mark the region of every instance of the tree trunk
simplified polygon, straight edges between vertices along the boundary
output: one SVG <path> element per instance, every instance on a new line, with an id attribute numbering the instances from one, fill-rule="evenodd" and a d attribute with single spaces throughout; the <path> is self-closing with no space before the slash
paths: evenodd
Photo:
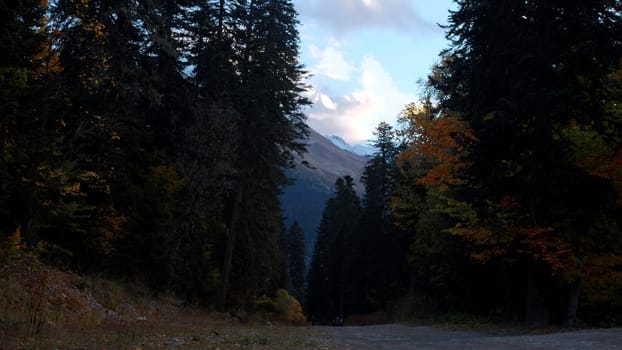
<path id="1" fill-rule="evenodd" d="M 547 309 L 540 291 L 536 277 L 534 276 L 534 272 L 530 271 L 527 282 L 527 293 L 526 310 L 525 323 L 530 326 L 544 326 L 548 324 L 548 311 Z"/>
<path id="2" fill-rule="evenodd" d="M 576 325 L 578 304 L 579 304 L 579 283 L 580 282 L 576 281 L 570 285 L 568 289 L 568 299 L 566 319 L 566 326 L 571 327 L 575 327 Z"/>
<path id="3" fill-rule="evenodd" d="M 409 286 L 408 305 L 408 317 L 412 313 L 414 309 L 415 297 L 415 293 L 417 285 L 417 273 L 414 267 L 411 266 Z"/>
<path id="4" fill-rule="evenodd" d="M 241 184 L 239 184 L 235 193 L 231 217 L 229 227 L 227 233 L 227 240 L 223 265 L 222 272 L 222 277 L 218 299 L 218 307 L 220 310 L 224 310 L 226 305 L 226 300 L 229 284 L 230 275 L 232 267 L 232 260 L 238 226 L 240 208 L 242 204 L 243 192 L 243 188 Z"/>
<path id="5" fill-rule="evenodd" d="M 511 272 L 505 267 L 497 264 L 497 274 L 500 278 L 501 287 L 503 291 L 503 321 L 509 323 L 515 319 L 516 315 L 516 311 L 515 304 L 513 298 L 513 285 L 509 277 Z"/>

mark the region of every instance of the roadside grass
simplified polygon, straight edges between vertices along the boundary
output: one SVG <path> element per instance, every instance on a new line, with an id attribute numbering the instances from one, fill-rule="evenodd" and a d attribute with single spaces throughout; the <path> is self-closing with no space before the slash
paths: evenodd
<path id="1" fill-rule="evenodd" d="M 54 269 L 41 263 L 34 257 L 24 255 L 20 257 L 0 260 L 0 350 L 37 349 L 126 349 L 131 350 L 166 349 L 322 349 L 315 339 L 321 339 L 321 330 L 303 326 L 274 325 L 257 316 L 245 324 L 227 314 L 216 313 L 193 307 L 184 307 L 180 301 L 171 296 L 155 298 L 145 289 L 134 285 L 130 288 L 121 283 L 96 276 L 85 277 Z"/>
<path id="2" fill-rule="evenodd" d="M 329 349 L 336 348 L 330 331 L 323 327 L 291 326 L 276 322 L 277 314 L 288 315 L 288 320 L 295 320 L 299 304 L 291 302 L 289 295 L 284 294 L 274 299 L 262 298 L 263 313 L 232 317 L 228 314 L 210 312 L 196 307 L 187 307 L 173 296 L 167 295 L 156 298 L 145 288 L 135 283 L 126 284 L 96 276 L 82 276 L 52 268 L 25 254 L 21 256 L 0 260 L 0 350 L 43 349 L 118 349 L 137 350 L 160 349 L 289 349 Z M 511 323 L 503 322 L 498 315 L 480 317 L 464 313 L 425 313 L 415 318 L 403 308 L 395 307 L 402 312 L 355 315 L 346 320 L 347 325 L 366 325 L 396 322 L 412 326 L 427 326 L 452 330 L 472 331 L 500 335 L 543 334 L 564 331 L 556 328 L 529 328 L 517 322 Z"/>
<path id="3" fill-rule="evenodd" d="M 237 324 L 225 325 L 212 324 L 208 327 L 187 327 L 174 324 L 151 324 L 140 327 L 128 327 L 124 328 L 117 325 L 92 329 L 76 330 L 56 330 L 42 333 L 35 339 L 24 339 L 20 342 L 11 344 L 3 349 L 129 349 L 133 350 L 166 349 L 174 348 L 183 349 L 284 349 L 320 349 L 319 345 L 310 336 L 318 331 L 304 327 L 269 326 L 255 325 L 241 325 Z"/>

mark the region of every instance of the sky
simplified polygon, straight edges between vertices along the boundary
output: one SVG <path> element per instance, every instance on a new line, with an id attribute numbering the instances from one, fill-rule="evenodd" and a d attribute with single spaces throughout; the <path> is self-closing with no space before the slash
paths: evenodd
<path id="1" fill-rule="evenodd" d="M 454 9 L 455 5 L 452 0 L 294 0 L 300 22 L 300 61 L 311 75 L 307 82 L 309 86 L 308 95 L 314 104 L 307 110 L 308 124 L 322 135 L 338 135 L 351 144 L 364 143 L 373 138 L 373 130 L 382 121 L 395 125 L 398 114 L 406 104 L 417 101 L 421 91 L 419 81 L 425 79 L 434 64 L 438 62 L 440 50 L 449 47 L 444 35 L 444 30 L 437 25 L 446 23 L 449 9 Z"/>

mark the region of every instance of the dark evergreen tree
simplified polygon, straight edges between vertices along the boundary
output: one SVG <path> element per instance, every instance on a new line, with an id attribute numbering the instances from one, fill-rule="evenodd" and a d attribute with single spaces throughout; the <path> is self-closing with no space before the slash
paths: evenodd
<path id="1" fill-rule="evenodd" d="M 189 299 L 215 303 L 219 284 L 222 306 L 232 281 L 232 303 L 253 303 L 256 295 L 273 293 L 279 286 L 278 236 L 283 222 L 278 198 L 280 187 L 288 181 L 282 171 L 292 163 L 292 153 L 303 151 L 307 128 L 301 108 L 310 102 L 303 96 L 305 72 L 298 63 L 297 15 L 290 1 L 103 1 L 51 1 L 49 10 L 40 2 L 0 3 L 2 47 L 7 53 L 0 61 L 1 157 L 0 238 L 19 233 L 30 246 L 37 244 L 53 260 L 86 270 L 113 272 L 146 282 L 153 290 L 174 290 Z M 300 298 L 300 273 L 295 272 L 295 288 Z M 47 23 L 45 13 L 55 20 Z"/>
<path id="2" fill-rule="evenodd" d="M 141 62 L 140 45 L 142 38 L 140 31 L 134 24 L 137 20 L 137 9 L 134 2 L 127 4 L 99 1 L 87 2 L 59 1 L 53 3 L 51 11 L 55 19 L 53 23 L 56 35 L 55 45 L 63 70 L 59 73 L 54 96 L 55 112 L 62 124 L 64 157 L 75 164 L 87 177 L 81 187 L 87 202 L 94 208 L 94 215 L 83 223 L 87 229 L 83 235 L 73 235 L 68 242 L 77 261 L 84 267 L 103 264 L 102 260 L 112 252 L 121 233 L 126 217 L 119 212 L 125 212 L 128 177 L 136 163 L 128 160 L 138 153 L 136 146 L 143 135 L 144 124 L 139 108 L 145 75 Z M 53 242 L 59 239 L 49 237 Z"/>
<path id="3" fill-rule="evenodd" d="M 223 267 L 223 277 L 219 305 L 224 306 L 231 276 L 234 254 L 240 263 L 233 272 L 240 289 L 246 290 L 246 298 L 253 297 L 259 292 L 265 292 L 266 281 L 259 277 L 272 268 L 264 264 L 275 256 L 274 245 L 262 250 L 254 248 L 264 242 L 277 242 L 281 216 L 278 198 L 280 187 L 287 182 L 282 169 L 291 165 L 292 153 L 304 150 L 301 141 L 307 133 L 304 115 L 301 108 L 310 102 L 302 95 L 303 89 L 302 80 L 305 74 L 298 62 L 298 37 L 296 13 L 290 1 L 271 1 L 255 0 L 250 2 L 237 0 L 231 10 L 238 25 L 243 29 L 234 43 L 237 50 L 235 58 L 236 81 L 230 98 L 238 114 L 235 122 L 238 139 L 234 164 L 237 173 L 229 201 L 231 209 L 228 238 Z M 246 244 L 247 249 L 235 249 L 237 240 Z"/>
<path id="4" fill-rule="evenodd" d="M 118 272 L 145 280 L 155 289 L 183 290 L 189 297 L 202 296 L 217 283 L 214 245 L 223 232 L 221 219 L 234 138 L 233 123 L 227 120 L 233 112 L 197 97 L 185 74 L 195 7 L 190 1 L 122 2 L 90 2 L 58 1 L 53 8 L 59 35 L 58 45 L 61 61 L 69 67 L 60 73 L 58 95 L 60 114 L 65 125 L 67 156 L 93 175 L 87 196 L 89 203 L 96 206 L 96 224 L 87 226 L 95 230 L 86 239 L 90 246 L 99 236 L 108 238 L 106 245 L 84 253 L 88 256 L 95 256 L 94 251 L 106 251 L 109 259 L 106 264 Z"/>
<path id="5" fill-rule="evenodd" d="M 66 124 L 62 114 L 54 112 L 58 101 L 55 94 L 59 83 L 59 72 L 63 71 L 56 48 L 57 44 L 47 19 L 48 8 L 46 2 L 2 2 L 3 49 L 8 51 L 0 63 L 2 97 L 0 101 L 2 132 L 2 152 L 0 176 L 3 184 L 0 194 L 0 213 L 3 223 L 0 229 L 4 233 L 19 231 L 26 244 L 32 247 L 37 243 L 48 259 L 68 264 L 87 257 L 86 250 L 95 253 L 91 248 L 105 240 L 100 236 L 90 237 L 87 224 L 92 220 L 97 220 L 97 213 L 84 197 L 90 186 L 97 184 L 96 176 L 80 167 L 75 158 L 67 155 Z"/>
<path id="6" fill-rule="evenodd" d="M 302 303 L 304 296 L 305 272 L 305 259 L 304 232 L 296 220 L 290 227 L 287 233 L 287 248 L 286 252 L 287 258 L 287 263 L 286 267 L 287 275 L 286 285 L 288 292 Z"/>
<path id="7" fill-rule="evenodd" d="M 392 126 L 383 122 L 378 125 L 375 132 L 376 138 L 372 143 L 377 151 L 372 156 L 364 170 L 362 180 L 365 186 L 365 191 L 363 199 L 363 213 L 360 224 L 360 237 L 354 244 L 354 261 L 353 268 L 349 273 L 356 281 L 358 294 L 356 298 L 357 312 L 362 313 L 385 309 L 387 301 L 397 298 L 403 285 L 402 278 L 406 269 L 406 249 L 407 244 L 400 231 L 394 227 L 391 211 L 391 201 L 398 176 L 396 162 L 399 151 Z"/>
<path id="8" fill-rule="evenodd" d="M 440 145 L 444 152 L 452 153 L 456 151 L 445 141 L 436 139 L 419 125 L 435 121 L 439 117 L 435 115 L 431 105 L 428 104 L 422 108 L 412 104 L 404 110 L 400 118 L 403 127 L 400 131 L 404 138 L 405 144 L 396 164 L 401 175 L 397 181 L 392 201 L 392 213 L 397 227 L 408 235 L 408 260 L 410 269 L 408 307 L 414 317 L 431 317 L 438 313 L 474 311 L 483 308 L 481 304 L 494 299 L 494 287 L 489 282 L 495 280 L 495 276 L 485 275 L 480 272 L 475 274 L 465 241 L 459 236 L 447 232 L 454 224 L 453 219 L 443 214 L 446 199 L 440 194 L 428 189 L 423 183 L 427 176 L 438 164 L 435 158 L 424 152 L 425 147 L 419 147 L 419 142 L 426 146 L 430 145 Z M 441 181 L 449 180 L 452 173 L 442 173 Z M 437 128 L 444 131 L 443 125 Z M 444 132 L 451 134 L 451 129 Z"/>
<path id="9" fill-rule="evenodd" d="M 364 203 L 366 210 L 374 211 L 377 217 L 386 217 L 390 216 L 391 208 L 390 209 L 391 198 L 398 175 L 396 166 L 396 162 L 399 151 L 394 130 L 387 122 L 381 122 L 377 127 L 375 133 L 376 139 L 371 142 L 376 150 L 365 169 L 362 178 L 366 189 L 364 199 Z"/>
<path id="10" fill-rule="evenodd" d="M 319 228 L 311 266 L 308 276 L 306 296 L 307 306 L 307 312 L 316 320 L 323 323 L 327 323 L 336 317 L 349 315 L 355 311 L 359 286 L 349 273 L 355 268 L 353 245 L 359 237 L 358 224 L 361 213 L 360 201 L 353 187 L 353 179 L 349 176 L 337 180 L 335 184 L 335 196 L 327 201 Z"/>
<path id="11" fill-rule="evenodd" d="M 574 322 L 576 309 L 577 275 L 589 241 L 604 235 L 611 238 L 617 224 L 597 233 L 593 229 L 606 213 L 607 219 L 616 222 L 613 184 L 583 168 L 571 157 L 574 140 L 566 131 L 574 129 L 592 130 L 609 141 L 620 127 L 620 120 L 606 113 L 604 108 L 613 97 L 607 93 L 606 78 L 617 69 L 622 52 L 622 23 L 620 1 L 458 1 L 458 9 L 451 14 L 447 35 L 453 46 L 444 52 L 444 61 L 429 83 L 439 92 L 442 109 L 456 112 L 470 127 L 477 142 L 470 143 L 468 160 L 471 164 L 461 173 L 465 183 L 457 187 L 453 198 L 466 205 L 461 207 L 474 215 L 468 218 L 464 210 L 458 215 L 455 207 L 452 217 L 460 222 L 455 231 L 478 243 L 476 255 L 490 261 L 497 257 L 509 258 L 503 264 L 507 268 L 519 267 L 516 278 L 526 281 L 527 300 L 525 320 L 529 322 L 546 322 L 546 307 L 552 309 L 554 319 Z M 554 290 L 552 285 L 568 283 L 569 298 L 568 309 L 555 309 L 553 300 L 564 289 Z M 496 240 L 483 239 L 482 232 L 489 232 Z"/>
<path id="12" fill-rule="evenodd" d="M 192 77 L 200 99 L 217 105 L 223 108 L 234 108 L 232 96 L 239 83 L 239 63 L 241 59 L 240 44 L 242 38 L 243 28 L 236 17 L 231 1 L 205 1 L 194 14 L 193 25 L 191 29 L 193 43 L 189 62 L 195 66 Z"/>
<path id="13" fill-rule="evenodd" d="M 0 236 L 1 240 L 19 228 L 29 244 L 35 244 L 39 238 L 38 231 L 47 224 L 46 219 L 51 208 L 45 208 L 43 201 L 57 202 L 59 196 L 58 187 L 65 185 L 61 182 L 54 186 L 59 179 L 50 179 L 49 173 L 63 170 L 58 162 L 59 158 L 52 156 L 58 152 L 58 139 L 60 135 L 53 130 L 55 122 L 48 114 L 50 102 L 48 98 L 50 79 L 54 77 L 54 72 L 47 72 L 42 69 L 47 65 L 45 59 L 55 59 L 53 53 L 47 51 L 47 32 L 44 19 L 46 8 L 40 1 L 26 1 L 22 2 L 2 1 L 0 5 L 0 48 L 4 54 L 0 58 Z"/>

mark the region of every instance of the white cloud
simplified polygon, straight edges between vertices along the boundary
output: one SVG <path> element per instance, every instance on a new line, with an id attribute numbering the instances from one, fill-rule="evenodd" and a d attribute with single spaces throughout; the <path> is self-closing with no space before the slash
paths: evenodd
<path id="1" fill-rule="evenodd" d="M 302 16 L 309 18 L 332 28 L 333 31 L 340 34 L 364 28 L 375 27 L 391 28 L 399 30 L 409 30 L 415 28 L 425 28 L 438 31 L 437 25 L 423 19 L 420 15 L 412 0 L 297 0 L 297 6 Z"/>
<path id="2" fill-rule="evenodd" d="M 326 109 L 331 110 L 337 110 L 337 104 L 333 102 L 331 98 L 328 95 L 324 94 L 320 94 L 320 100 L 322 104 Z"/>
<path id="3" fill-rule="evenodd" d="M 328 47 L 321 49 L 314 45 L 309 45 L 309 49 L 311 56 L 318 61 L 310 70 L 312 74 L 319 75 L 323 75 L 335 80 L 345 81 L 349 80 L 354 67 L 346 60 L 343 53 L 340 49 L 341 44 L 337 41 L 331 39 Z"/>
<path id="4" fill-rule="evenodd" d="M 377 1 L 373 0 L 361 0 L 364 5 L 371 9 L 374 9 L 378 7 L 379 5 Z"/>
<path id="5" fill-rule="evenodd" d="M 394 124 L 398 114 L 407 103 L 415 101 L 417 96 L 413 93 L 401 91 L 396 85 L 389 73 L 385 70 L 381 63 L 371 56 L 363 57 L 363 59 L 357 72 L 359 77 L 358 81 L 359 85 L 350 92 L 337 96 L 330 96 L 325 87 L 320 85 L 315 85 L 310 97 L 316 103 L 309 112 L 309 125 L 323 134 L 333 134 L 341 136 L 350 143 L 358 143 L 363 142 L 373 137 L 372 132 L 381 120 Z"/>

